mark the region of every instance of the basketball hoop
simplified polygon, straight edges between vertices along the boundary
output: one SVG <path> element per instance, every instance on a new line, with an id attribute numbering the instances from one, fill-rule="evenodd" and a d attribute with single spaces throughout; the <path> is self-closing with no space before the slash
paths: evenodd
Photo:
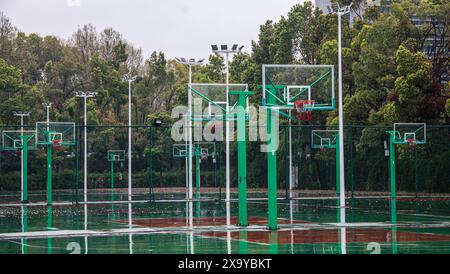
<path id="1" fill-rule="evenodd" d="M 211 128 L 211 133 L 214 134 L 215 134 L 217 130 L 222 130 L 223 124 L 221 123 L 218 123 L 214 124 Z"/>
<path id="2" fill-rule="evenodd" d="M 405 141 L 409 144 L 408 145 L 412 146 L 410 147 L 414 149 L 416 148 L 416 140 L 412 138 L 410 138 Z"/>
<path id="3" fill-rule="evenodd" d="M 314 100 L 299 100 L 294 102 L 294 106 L 295 110 L 299 113 L 297 116 L 298 119 L 302 121 L 311 121 L 313 118 L 311 107 L 313 107 L 315 102 Z"/>
<path id="4" fill-rule="evenodd" d="M 61 147 L 61 141 L 63 140 L 59 139 L 56 139 L 52 141 L 53 148 L 58 149 Z"/>

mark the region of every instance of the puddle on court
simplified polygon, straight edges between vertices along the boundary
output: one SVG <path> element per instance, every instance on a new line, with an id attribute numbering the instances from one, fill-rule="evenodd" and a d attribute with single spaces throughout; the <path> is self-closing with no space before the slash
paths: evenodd
<path id="1" fill-rule="evenodd" d="M 123 204 L 55 205 L 51 207 L 34 205 L 26 206 L 0 206 L 0 253 L 202 253 L 237 253 L 241 254 L 270 253 L 347 254 L 392 253 L 450 253 L 450 230 L 448 226 L 450 218 L 449 212 L 445 210 L 436 210 L 427 205 L 399 203 L 398 228 L 394 229 L 385 225 L 378 227 L 339 228 L 325 224 L 336 222 L 336 214 L 335 201 L 279 200 L 278 211 L 280 231 L 270 231 L 265 228 L 267 221 L 267 208 L 266 201 L 248 201 L 249 223 L 257 228 L 226 230 L 225 205 L 224 201 L 213 201 L 194 203 L 168 201 L 164 202 Z M 388 224 L 390 220 L 389 206 L 386 201 L 360 201 L 347 211 L 347 222 Z M 42 234 L 63 232 L 74 231 L 78 233 L 85 231 L 110 231 L 108 235 L 65 234 L 57 237 L 27 238 L 16 237 L 5 239 L 7 233 L 38 233 Z M 237 224 L 237 202 L 231 202 L 231 225 Z M 193 222 L 194 230 L 189 230 L 188 206 L 193 208 Z M 132 229 L 119 235 L 117 230 Z M 132 233 L 139 229 L 149 229 L 138 233 Z M 307 225 L 321 225 L 325 228 L 313 227 Z M 440 225 L 428 227 L 423 224 Z M 405 228 L 402 224 L 409 224 Z"/>

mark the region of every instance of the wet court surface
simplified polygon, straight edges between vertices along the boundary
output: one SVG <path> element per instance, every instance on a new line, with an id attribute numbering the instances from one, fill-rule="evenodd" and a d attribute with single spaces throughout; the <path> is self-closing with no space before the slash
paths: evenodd
<path id="1" fill-rule="evenodd" d="M 266 201 L 250 201 L 248 205 L 248 227 L 237 227 L 237 202 L 231 202 L 231 226 L 226 227 L 225 201 L 185 202 L 166 202 L 114 203 L 82 204 L 56 203 L 51 207 L 33 204 L 26 206 L 4 204 L 0 205 L 0 253 L 183 253 L 217 253 L 248 254 L 261 253 L 328 254 L 362 254 L 379 253 L 383 254 L 418 253 L 450 253 L 450 214 L 448 200 L 427 201 L 416 199 L 399 202 L 397 224 L 390 224 L 389 202 L 384 200 L 356 201 L 346 212 L 347 223 L 344 227 L 336 223 L 336 209 L 334 200 L 280 200 L 278 204 L 278 231 L 267 230 L 267 208 Z M 187 213 L 190 205 L 193 209 L 192 220 Z"/>

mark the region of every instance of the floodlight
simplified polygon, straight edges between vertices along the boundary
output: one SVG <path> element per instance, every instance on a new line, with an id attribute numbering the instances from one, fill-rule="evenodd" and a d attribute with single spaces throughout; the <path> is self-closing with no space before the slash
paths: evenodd
<path id="1" fill-rule="evenodd" d="M 221 45 L 221 50 L 227 50 L 228 49 L 227 45 Z"/>
<path id="2" fill-rule="evenodd" d="M 244 45 L 240 46 L 238 50 L 241 51 L 242 50 L 244 46 L 242 46 Z"/>
<path id="3" fill-rule="evenodd" d="M 232 49 L 234 51 L 237 49 L 238 45 L 237 44 L 233 44 Z"/>
<path id="4" fill-rule="evenodd" d="M 84 97 L 88 98 L 95 97 L 97 94 L 97 92 L 93 92 L 87 91 L 86 92 L 82 91 L 74 91 L 76 97 Z"/>
<path id="5" fill-rule="evenodd" d="M 13 113 L 14 116 L 29 116 L 31 112 L 15 111 Z"/>
<path id="6" fill-rule="evenodd" d="M 201 63 L 205 60 L 203 59 L 202 59 L 198 61 L 197 62 L 195 58 L 174 58 L 181 64 L 188 65 L 190 66 L 201 65 Z"/>
<path id="7" fill-rule="evenodd" d="M 216 45 L 211 45 L 213 52 L 218 51 L 218 46 Z"/>
<path id="8" fill-rule="evenodd" d="M 160 119 L 154 119 L 153 122 L 153 126 L 158 127 L 162 126 L 162 120 Z"/>
<path id="9" fill-rule="evenodd" d="M 350 3 L 349 5 L 341 7 L 339 4 L 340 3 L 335 3 L 331 5 L 331 9 L 328 5 L 328 9 L 331 10 L 329 9 L 333 10 L 333 14 L 343 15 L 348 13 L 352 10 L 351 9 L 353 3 Z"/>
<path id="10" fill-rule="evenodd" d="M 179 58 L 175 57 L 175 59 L 177 62 L 181 62 L 181 60 Z"/>
<path id="11" fill-rule="evenodd" d="M 124 80 L 127 81 L 135 81 L 137 77 L 138 76 L 132 76 L 132 77 L 127 74 L 124 74 L 123 77 Z"/>

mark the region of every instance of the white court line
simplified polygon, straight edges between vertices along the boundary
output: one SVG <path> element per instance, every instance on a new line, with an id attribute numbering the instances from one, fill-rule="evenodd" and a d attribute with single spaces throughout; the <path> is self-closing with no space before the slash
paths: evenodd
<path id="1" fill-rule="evenodd" d="M 269 231 L 267 226 L 255 225 L 251 225 L 245 228 L 237 226 L 202 226 L 191 229 L 188 227 L 178 227 L 150 228 L 146 227 L 136 228 L 129 228 L 106 230 L 68 230 L 46 231 L 22 232 L 4 233 L 0 233 L 0 240 L 16 239 L 21 238 L 48 238 L 87 236 L 93 237 L 96 236 L 116 236 L 132 234 L 140 234 L 159 233 L 163 234 L 184 233 L 194 232 L 197 233 L 205 232 L 260 231 Z M 386 223 L 346 223 L 345 225 L 338 223 L 312 224 L 303 224 L 287 225 L 279 225 L 279 231 L 292 230 L 323 229 L 335 229 L 340 227 L 357 228 L 383 227 L 388 228 L 392 226 L 392 224 Z M 430 224 L 402 223 L 404 224 L 397 224 L 396 227 L 433 228 L 437 228 L 450 227 L 450 223 Z"/>

